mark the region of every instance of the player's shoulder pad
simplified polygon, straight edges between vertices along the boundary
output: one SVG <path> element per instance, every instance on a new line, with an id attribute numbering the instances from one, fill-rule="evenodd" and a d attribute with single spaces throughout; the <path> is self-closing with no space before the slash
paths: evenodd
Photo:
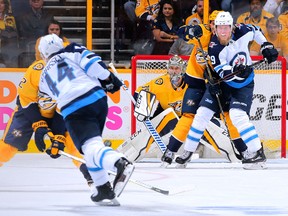
<path id="1" fill-rule="evenodd" d="M 33 63 L 32 68 L 35 70 L 43 70 L 43 69 L 45 66 L 45 64 L 43 60 L 38 60 L 40 61 L 35 61 L 37 62 Z"/>
<path id="2" fill-rule="evenodd" d="M 85 50 L 87 49 L 83 46 L 73 42 L 73 43 L 70 44 L 63 49 L 62 52 L 79 52 L 81 53 Z"/>
<path id="3" fill-rule="evenodd" d="M 242 35 L 252 31 L 253 32 L 257 31 L 261 31 L 261 28 L 252 24 L 248 24 L 238 23 L 234 25 L 234 34 L 236 35 L 240 34 Z"/>

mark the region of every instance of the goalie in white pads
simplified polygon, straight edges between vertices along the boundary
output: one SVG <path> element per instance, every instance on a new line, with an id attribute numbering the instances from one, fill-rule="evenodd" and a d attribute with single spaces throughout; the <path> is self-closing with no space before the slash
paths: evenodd
<path id="1" fill-rule="evenodd" d="M 187 66 L 180 56 L 174 55 L 169 61 L 167 65 L 168 73 L 150 81 L 137 89 L 135 95 L 137 98 L 134 114 L 138 120 L 142 121 L 152 115 L 151 121 L 153 125 L 162 138 L 165 143 L 168 143 L 173 130 L 175 127 L 181 114 L 182 104 L 184 94 L 187 88 L 187 85 L 184 81 L 183 77 Z M 145 128 L 140 130 L 131 136 L 122 144 L 116 149 L 123 153 L 132 161 L 138 161 L 150 155 L 156 156 L 160 153 L 149 132 Z M 235 156 L 224 129 L 211 122 L 210 126 L 207 130 L 207 132 L 201 141 L 201 143 L 217 153 L 221 154 L 229 160 L 234 162 L 239 160 Z M 186 138 L 185 131 L 182 135 Z M 155 103 L 155 97 L 158 103 Z"/>
<path id="2" fill-rule="evenodd" d="M 120 195 L 128 181 L 134 169 L 132 163 L 128 161 L 124 155 L 115 151 L 111 148 L 104 145 L 102 139 L 102 134 L 108 110 L 106 91 L 113 93 L 119 90 L 123 83 L 112 73 L 107 68 L 99 56 L 82 46 L 73 43 L 64 48 L 62 40 L 56 34 L 51 34 L 41 38 L 39 45 L 39 51 L 43 58 L 47 63 L 42 72 L 39 87 L 41 92 L 48 94 L 52 99 L 56 101 L 57 106 L 60 110 L 65 122 L 67 129 L 70 134 L 73 141 L 79 152 L 84 154 L 84 158 L 89 172 L 96 186 L 96 191 L 92 194 L 91 198 L 96 204 L 115 205 L 120 205 L 115 197 Z M 110 184 L 108 171 L 116 172 L 116 176 L 113 183 L 113 190 Z"/>

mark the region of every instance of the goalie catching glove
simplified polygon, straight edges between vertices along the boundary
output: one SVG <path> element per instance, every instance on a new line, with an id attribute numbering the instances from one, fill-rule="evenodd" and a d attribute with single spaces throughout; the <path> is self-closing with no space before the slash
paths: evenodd
<path id="1" fill-rule="evenodd" d="M 109 92 L 113 94 L 114 93 L 118 91 L 123 84 L 114 74 L 115 73 L 110 72 L 110 74 L 108 78 L 104 80 L 100 80 L 99 78 L 99 80 L 103 89 L 107 92 Z"/>
<path id="2" fill-rule="evenodd" d="M 278 56 L 278 52 L 275 48 L 273 44 L 269 42 L 264 42 L 261 46 L 261 52 L 264 58 L 267 59 L 268 63 L 269 64 L 277 60 Z"/>
<path id="3" fill-rule="evenodd" d="M 44 152 L 45 148 L 46 150 L 46 145 L 44 141 L 46 135 L 48 135 L 48 136 L 50 139 L 54 137 L 54 136 L 50 128 L 48 128 L 48 124 L 43 120 L 41 120 L 32 124 L 32 127 L 35 133 L 35 139 L 36 147 L 37 147 L 39 151 Z"/>
<path id="4" fill-rule="evenodd" d="M 60 157 L 61 155 L 59 154 L 59 150 L 63 151 L 64 149 L 66 140 L 64 136 L 62 135 L 55 135 L 53 139 L 51 139 L 52 143 L 50 147 L 46 150 L 46 152 L 51 158 L 55 159 Z"/>

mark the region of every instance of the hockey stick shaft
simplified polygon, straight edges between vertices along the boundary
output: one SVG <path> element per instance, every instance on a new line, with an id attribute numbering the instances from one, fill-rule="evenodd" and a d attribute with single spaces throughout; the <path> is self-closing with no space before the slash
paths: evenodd
<path id="1" fill-rule="evenodd" d="M 216 96 L 217 101 L 223 121 L 227 130 L 228 137 L 230 141 L 233 151 L 236 157 L 240 160 L 241 160 L 242 156 L 240 154 L 236 153 L 232 139 L 229 131 L 228 126 L 224 112 L 219 96 L 219 94 L 214 95 Z M 206 58 L 204 50 L 201 42 L 199 38 L 196 38 L 198 42 L 200 49 L 203 55 L 205 60 L 205 64 L 208 72 L 209 80 L 210 78 L 209 82 L 210 84 L 213 80 L 213 78 L 207 58 Z"/>
<path id="2" fill-rule="evenodd" d="M 156 130 L 153 125 L 149 119 L 148 119 L 143 122 L 145 126 L 154 140 L 161 152 L 163 153 L 165 152 L 167 147 L 166 146 L 159 134 Z M 124 90 L 127 94 L 135 106 L 136 102 L 134 98 L 130 92 L 129 94 L 129 89 L 126 85 L 122 79 L 119 80 L 121 80 L 123 84 L 123 88 Z M 118 72 L 117 72 L 116 68 L 115 68 L 113 63 L 109 63 L 109 66 L 112 70 L 115 75 L 119 78 Z"/>
<path id="3" fill-rule="evenodd" d="M 224 81 L 229 79 L 236 75 L 237 75 L 242 71 L 240 70 L 234 72 L 230 74 L 229 74 L 224 77 L 217 80 L 217 81 L 212 84 L 213 85 L 219 84 Z M 248 66 L 249 67 L 251 68 L 256 66 L 264 62 L 266 62 L 266 59 L 261 59 L 263 60 L 260 60 Z"/>
<path id="4" fill-rule="evenodd" d="M 138 180 L 132 179 L 130 177 L 129 182 L 131 182 L 135 184 L 143 187 L 147 189 L 149 189 L 162 194 L 165 195 L 169 195 L 169 191 L 168 190 L 164 190 L 147 184 L 142 182 Z M 59 154 L 67 157 L 80 162 L 84 164 L 86 164 L 86 162 L 85 160 L 72 155 L 65 152 L 61 150 L 59 150 Z M 108 171 L 110 175 L 116 176 L 116 174 L 114 172 L 110 171 Z"/>

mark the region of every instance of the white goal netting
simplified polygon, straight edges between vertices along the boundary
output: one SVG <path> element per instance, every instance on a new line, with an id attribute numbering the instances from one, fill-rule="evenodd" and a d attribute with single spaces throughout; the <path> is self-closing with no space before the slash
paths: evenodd
<path id="1" fill-rule="evenodd" d="M 286 77 L 286 64 L 284 58 L 279 57 L 277 61 L 271 64 L 262 63 L 255 67 L 255 86 L 252 106 L 250 114 L 250 119 L 255 126 L 264 146 L 265 152 L 268 158 L 275 158 L 286 157 Z M 136 56 L 132 58 L 132 84 L 132 92 L 134 92 L 136 87 L 144 84 L 154 78 L 158 77 L 158 76 L 167 72 L 167 62 L 171 56 L 163 56 L 151 55 L 147 56 L 141 55 L 143 56 Z M 254 62 L 259 61 L 261 57 L 252 57 Z M 184 60 L 188 61 L 189 57 L 187 56 L 181 56 Z M 136 128 L 136 124 L 131 126 Z"/>

